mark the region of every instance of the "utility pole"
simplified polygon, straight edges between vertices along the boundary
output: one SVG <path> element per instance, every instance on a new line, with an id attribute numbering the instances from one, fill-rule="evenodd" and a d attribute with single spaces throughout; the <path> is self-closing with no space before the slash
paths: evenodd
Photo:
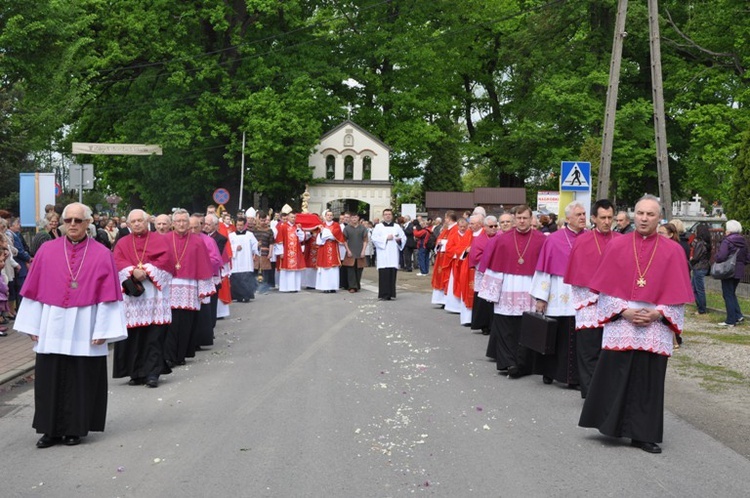
<path id="1" fill-rule="evenodd" d="M 619 78 L 622 59 L 623 41 L 626 35 L 625 28 L 627 14 L 628 0 L 618 0 L 618 7 L 614 32 L 609 81 L 606 104 L 605 115 L 597 190 L 597 199 L 608 198 L 612 155 L 614 129 L 619 87 Z"/>
<path id="2" fill-rule="evenodd" d="M 243 200 L 244 180 L 245 164 L 245 152 L 246 132 L 243 131 L 242 140 L 241 165 L 240 189 L 239 190 L 239 203 L 238 210 L 243 212 L 243 208 L 242 204 Z"/>
<path id="3" fill-rule="evenodd" d="M 663 218 L 672 219 L 672 202 L 667 149 L 660 42 L 660 33 L 658 21 L 658 0 L 648 0 L 650 49 L 655 138 L 659 194 L 663 207 Z M 625 29 L 628 0 L 618 0 L 618 8 L 615 28 L 605 115 L 597 193 L 597 198 L 608 198 L 609 189 L 615 118 L 619 85 L 619 77 L 622 57 L 623 41 L 626 35 Z"/>
<path id="4" fill-rule="evenodd" d="M 648 0 L 650 45 L 653 101 L 654 109 L 654 122 L 659 193 L 664 211 L 663 218 L 670 220 L 672 216 L 672 202 L 667 149 L 663 86 L 660 46 L 660 31 L 658 21 L 658 0 Z"/>

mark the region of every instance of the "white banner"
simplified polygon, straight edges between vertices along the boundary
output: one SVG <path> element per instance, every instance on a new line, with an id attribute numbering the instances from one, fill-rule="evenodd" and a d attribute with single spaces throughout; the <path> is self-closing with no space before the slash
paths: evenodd
<path id="1" fill-rule="evenodd" d="M 559 216 L 559 209 L 560 193 L 557 191 L 537 191 L 537 210 L 541 210 L 544 209 Z"/>
<path id="2" fill-rule="evenodd" d="M 79 154 L 104 155 L 162 155 L 162 148 L 158 145 L 134 144 L 111 144 L 89 143 L 84 143 L 72 142 L 72 154 Z"/>

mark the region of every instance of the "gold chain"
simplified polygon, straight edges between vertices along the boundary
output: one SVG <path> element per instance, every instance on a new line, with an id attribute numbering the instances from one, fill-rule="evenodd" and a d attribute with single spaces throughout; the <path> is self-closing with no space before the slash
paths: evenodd
<path id="1" fill-rule="evenodd" d="M 594 238 L 597 248 L 599 255 L 603 254 L 602 253 L 598 239 L 596 235 L 598 233 L 596 232 L 601 233 L 598 229 L 594 229 Z M 610 232 L 609 231 L 609 236 L 607 236 L 611 238 L 612 237 L 612 233 Z M 608 238 L 603 234 L 601 235 L 606 238 Z"/>
<path id="2" fill-rule="evenodd" d="M 520 252 L 518 247 L 517 240 L 516 236 L 517 230 L 515 230 L 513 236 L 514 234 L 514 242 L 516 251 L 519 258 L 518 261 L 519 264 L 524 264 L 524 260 L 523 257 L 525 254 L 529 246 L 531 239 L 531 234 L 528 235 L 530 235 L 527 241 L 527 243 L 523 253 Z"/>
<path id="3" fill-rule="evenodd" d="M 633 244 L 635 261 L 639 277 L 636 283 L 637 286 L 642 288 L 646 286 L 647 284 L 645 276 L 649 269 L 653 261 L 656 251 L 658 247 L 659 236 L 657 233 L 656 237 L 655 246 L 652 252 L 651 256 L 645 269 L 642 273 L 640 269 L 639 260 L 637 252 L 635 243 L 636 235 L 633 236 Z"/>
<path id="4" fill-rule="evenodd" d="M 133 234 L 133 242 L 134 252 L 138 262 L 137 269 L 144 269 L 143 262 L 144 258 L 145 259 L 148 241 L 149 240 L 150 232 L 147 232 L 146 238 L 143 250 L 141 257 L 138 257 L 138 254 L 135 241 L 137 235 Z M 176 249 L 175 252 L 176 254 Z"/>
<path id="5" fill-rule="evenodd" d="M 65 237 L 64 243 L 64 252 L 67 268 L 71 277 L 71 282 L 70 287 L 75 289 L 79 286 L 77 281 L 83 267 L 83 266 L 89 245 L 90 239 L 88 236 L 84 251 L 79 268 L 74 277 L 67 252 L 67 237 Z"/>
<path id="6" fill-rule="evenodd" d="M 192 233 L 188 232 L 186 237 L 186 241 L 182 253 L 178 258 L 177 254 L 176 241 L 177 234 L 173 232 L 173 244 L 176 261 L 175 267 L 178 271 L 181 267 L 181 262 L 184 256 L 188 246 L 190 234 Z"/>

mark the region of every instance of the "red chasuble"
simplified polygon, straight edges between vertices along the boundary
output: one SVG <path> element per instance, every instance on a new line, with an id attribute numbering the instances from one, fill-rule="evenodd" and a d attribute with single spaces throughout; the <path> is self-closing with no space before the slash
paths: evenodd
<path id="1" fill-rule="evenodd" d="M 330 226 L 323 224 L 323 229 L 328 228 L 331 232 L 335 240 L 327 240 L 323 245 L 318 247 L 317 258 L 317 268 L 329 268 L 342 266 L 339 251 L 339 243 L 344 243 L 344 237 L 339 223 L 334 221 Z M 315 243 L 315 241 L 311 239 L 310 243 Z"/>
<path id="2" fill-rule="evenodd" d="M 277 234 L 275 242 L 283 244 L 283 254 L 280 260 L 279 270 L 303 270 L 305 267 L 304 256 L 302 252 L 301 243 L 296 233 L 296 225 L 292 225 L 287 222 L 282 224 L 277 225 Z"/>
<path id="3" fill-rule="evenodd" d="M 318 230 L 316 229 L 310 232 L 311 237 L 305 242 L 304 249 L 304 259 L 306 268 L 317 268 L 317 259 L 318 255 L 319 247 L 315 241 Z"/>
<path id="4" fill-rule="evenodd" d="M 695 302 L 685 260 L 684 250 L 679 244 L 655 233 L 645 238 L 636 232 L 631 232 L 611 241 L 605 250 L 590 284 L 591 290 L 629 301 L 638 301 L 661 305 L 677 305 Z"/>
<path id="5" fill-rule="evenodd" d="M 444 262 L 446 257 L 444 252 L 437 251 L 436 255 L 431 284 L 433 289 L 441 290 L 445 293 L 448 280 L 444 278 Z M 441 231 L 436 240 L 436 249 L 440 248 L 441 241 L 448 239 L 449 235 L 457 230 L 457 224 L 454 224 L 452 227 L 448 228 L 444 226 L 443 230 Z"/>
<path id="6" fill-rule="evenodd" d="M 467 229 L 463 234 L 457 230 L 450 234 L 446 245 L 445 258 L 444 263 L 443 278 L 446 279 L 444 289 L 447 289 L 451 273 L 454 278 L 453 292 L 454 296 L 461 297 L 462 282 L 461 281 L 461 268 L 468 265 L 468 257 L 464 254 L 471 244 L 473 233 Z M 462 256 L 466 256 L 462 260 Z"/>

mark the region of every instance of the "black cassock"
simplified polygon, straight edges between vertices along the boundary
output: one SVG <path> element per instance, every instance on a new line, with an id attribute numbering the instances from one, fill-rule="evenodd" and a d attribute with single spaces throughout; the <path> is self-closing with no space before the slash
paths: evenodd
<path id="1" fill-rule="evenodd" d="M 32 426 L 39 433 L 54 437 L 71 436 L 85 437 L 89 431 L 104 431 L 106 418 L 108 393 L 107 376 L 107 356 L 84 357 L 55 354 L 37 354 L 35 368 L 35 412 Z"/>

